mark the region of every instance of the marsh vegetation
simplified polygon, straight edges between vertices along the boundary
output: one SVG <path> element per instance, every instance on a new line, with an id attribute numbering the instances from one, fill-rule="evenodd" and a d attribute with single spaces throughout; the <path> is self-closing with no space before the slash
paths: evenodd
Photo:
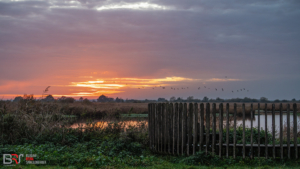
<path id="1" fill-rule="evenodd" d="M 182 168 L 212 166 L 217 167 L 244 166 L 263 167 L 267 168 L 270 166 L 297 167 L 299 160 L 273 160 L 262 158 L 248 159 L 250 158 L 243 159 L 239 157 L 237 159 L 229 158 L 220 158 L 211 154 L 206 155 L 201 151 L 190 157 L 183 156 L 161 155 L 153 153 L 149 149 L 148 129 L 147 118 L 143 117 L 131 117 L 135 114 L 147 114 L 147 103 L 86 103 L 82 102 L 68 103 L 47 103 L 28 98 L 18 102 L 0 101 L 0 147 L 0 161 L 4 160 L 2 154 L 12 153 L 19 154 L 37 154 L 36 160 L 43 160 L 47 161 L 47 165 L 80 168 L 88 167 L 92 168 L 111 167 L 117 168 L 136 167 L 169 168 L 167 167 Z M 20 166 L 26 167 L 24 159 Z"/>

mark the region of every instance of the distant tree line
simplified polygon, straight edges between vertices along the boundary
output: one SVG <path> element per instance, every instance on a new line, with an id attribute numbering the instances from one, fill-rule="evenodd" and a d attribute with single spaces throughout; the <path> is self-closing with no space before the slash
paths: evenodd
<path id="1" fill-rule="evenodd" d="M 144 99 L 146 100 L 127 99 L 125 100 L 121 98 L 117 97 L 116 99 L 103 95 L 99 96 L 98 99 L 92 100 L 90 100 L 86 98 L 81 97 L 77 100 L 71 97 L 62 96 L 62 97 L 55 99 L 52 95 L 48 95 L 44 98 L 40 99 L 41 101 L 46 102 L 51 102 L 72 103 L 77 102 L 88 103 L 86 104 L 93 102 L 114 102 L 121 103 L 125 102 L 130 103 L 135 103 L 166 102 L 246 102 L 262 102 L 266 103 L 275 102 L 273 103 L 282 102 L 280 103 L 287 102 L 300 102 L 300 100 L 293 99 L 289 100 L 284 99 L 282 100 L 277 99 L 272 101 L 265 97 L 261 97 L 260 99 L 248 98 L 249 97 L 241 98 L 224 99 L 217 97 L 216 99 L 210 98 L 206 97 L 208 96 L 203 97 L 203 99 L 196 99 L 192 96 L 190 96 L 185 99 L 178 97 L 177 98 L 173 96 L 168 100 L 164 98 L 159 98 L 156 100 L 152 100 Z M 13 102 L 17 102 L 25 100 L 35 100 L 33 96 L 34 95 L 26 95 L 26 94 L 22 97 L 23 96 L 18 96 L 14 98 Z"/>
<path id="2" fill-rule="evenodd" d="M 186 98 L 188 99 L 183 99 L 179 97 L 176 99 L 175 97 L 171 97 L 169 101 L 172 102 L 262 102 L 266 103 L 273 102 L 300 102 L 300 100 L 297 101 L 296 99 L 286 100 L 287 99 L 281 100 L 277 99 L 273 101 L 272 101 L 265 97 L 261 97 L 260 99 L 248 98 L 250 97 L 241 98 L 223 99 L 218 97 L 215 99 L 211 98 L 210 100 L 206 95 L 202 100 L 200 99 L 194 99 L 193 96 L 190 96 Z M 167 100 L 163 98 L 159 98 L 158 101 L 159 102 L 164 100 L 165 101 Z"/>

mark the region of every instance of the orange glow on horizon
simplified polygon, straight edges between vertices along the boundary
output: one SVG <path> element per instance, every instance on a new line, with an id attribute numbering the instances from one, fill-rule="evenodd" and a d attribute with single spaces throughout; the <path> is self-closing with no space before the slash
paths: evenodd
<path id="1" fill-rule="evenodd" d="M 124 92 L 124 89 L 137 88 L 144 88 L 142 89 L 148 88 L 152 88 L 162 86 L 170 86 L 172 82 L 192 81 L 196 81 L 201 79 L 195 79 L 180 77 L 167 77 L 165 78 L 150 79 L 140 78 L 114 78 L 98 79 L 94 81 L 88 80 L 90 81 L 78 82 L 71 82 L 70 86 L 72 87 L 83 88 L 83 90 L 79 92 L 75 93 L 72 93 L 72 95 L 79 96 L 98 96 L 102 94 L 106 95 L 109 94 L 114 94 Z"/>
<path id="2" fill-rule="evenodd" d="M 191 83 L 200 83 L 205 84 L 205 82 L 212 82 L 239 81 L 244 81 L 241 79 L 217 78 L 201 79 L 197 79 L 172 76 L 174 77 L 156 78 L 131 78 L 127 77 L 123 78 L 100 78 L 92 77 L 96 80 L 92 80 L 90 76 L 86 82 L 80 78 L 76 78 L 77 80 L 80 79 L 83 81 L 74 81 L 74 79 L 68 79 L 69 82 L 60 81 L 58 82 L 53 82 L 57 84 L 48 85 L 46 86 L 51 86 L 49 92 L 42 94 L 43 89 L 38 94 L 34 94 L 34 97 L 39 98 L 45 97 L 45 96 L 50 94 L 54 97 L 57 98 L 62 96 L 78 98 L 81 97 L 96 98 L 103 94 L 107 96 L 122 93 L 129 92 L 133 92 L 138 91 L 134 89 L 143 89 L 144 91 L 149 93 L 150 90 L 144 90 L 147 89 L 153 89 L 161 87 L 168 87 L 181 88 L 181 86 L 185 86 Z M 2 92 L 4 94 L 0 94 L 0 99 L 12 99 L 17 96 L 22 96 L 26 93 L 34 93 L 36 92 L 27 91 L 22 94 L 21 95 L 19 91 L 14 94 L 6 94 Z M 26 83 L 26 86 L 35 85 L 35 81 L 30 83 Z M 16 83 L 9 83 L 5 86 L 9 86 Z M 26 91 L 24 89 L 20 91 Z"/>

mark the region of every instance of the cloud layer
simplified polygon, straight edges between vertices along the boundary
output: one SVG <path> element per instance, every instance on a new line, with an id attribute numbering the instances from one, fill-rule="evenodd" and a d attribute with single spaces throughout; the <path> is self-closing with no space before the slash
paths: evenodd
<path id="1" fill-rule="evenodd" d="M 300 82 L 300 56 L 300 21 L 300 1 L 232 1 L 155 0 L 143 1 L 87 0 L 71 1 L 49 0 L 42 1 L 36 0 L 0 0 L 0 7 L 0 89 L 0 95 L 31 93 L 37 94 L 49 85 L 55 86 L 67 86 L 75 82 L 85 82 L 87 76 L 95 77 L 89 81 L 108 78 L 124 78 L 157 79 L 169 77 L 180 77 L 194 79 L 205 79 L 198 84 L 209 83 L 220 88 L 221 82 L 217 79 L 222 79 L 226 76 L 230 79 L 244 79 L 241 81 L 223 82 L 229 88 L 236 88 L 247 85 L 253 91 L 245 96 L 251 97 L 290 98 L 300 96 L 300 91 L 296 84 Z M 134 92 L 127 90 L 120 96 L 127 97 L 144 98 L 151 97 L 155 98 L 159 96 L 168 97 L 174 93 L 158 94 Z M 60 89 L 52 87 L 54 94 L 68 94 L 77 93 L 66 88 Z M 207 92 L 194 94 L 194 97 L 206 95 L 213 97 L 218 96 Z M 177 95 L 184 97 L 194 93 L 182 92 Z M 231 98 L 235 96 L 229 94 L 220 96 Z M 192 82 L 184 82 L 189 86 Z"/>

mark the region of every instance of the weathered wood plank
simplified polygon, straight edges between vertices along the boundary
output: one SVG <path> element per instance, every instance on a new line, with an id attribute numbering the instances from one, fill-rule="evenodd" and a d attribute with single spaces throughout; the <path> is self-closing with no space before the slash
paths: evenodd
<path id="1" fill-rule="evenodd" d="M 157 151 L 161 151 L 160 146 L 161 140 L 160 142 L 161 136 L 161 131 L 160 133 L 161 123 L 161 103 L 159 103 L 157 109 Z"/>
<path id="2" fill-rule="evenodd" d="M 186 140 L 187 130 L 187 105 L 185 102 L 183 105 L 183 110 L 182 121 L 183 119 L 182 125 L 183 123 L 182 132 L 182 154 L 184 154 L 188 151 L 186 151 L 186 146 L 187 138 Z"/>
<path id="3" fill-rule="evenodd" d="M 163 107 L 162 122 L 162 152 L 166 153 L 166 145 L 167 143 L 166 138 L 167 140 L 166 131 L 166 111 L 167 113 L 166 109 L 167 111 L 166 106 L 167 106 L 166 103 L 163 103 Z"/>
<path id="4" fill-rule="evenodd" d="M 282 107 L 282 103 L 280 103 L 280 149 L 281 159 L 283 159 L 283 118 Z"/>
<path id="5" fill-rule="evenodd" d="M 187 151 L 187 155 L 189 155 L 193 152 L 190 152 L 190 147 L 192 147 L 193 140 L 192 136 L 193 128 L 193 104 L 191 103 L 189 103 L 189 107 L 188 122 L 188 132 L 187 130 L 188 134 L 188 142 Z"/>
<path id="6" fill-rule="evenodd" d="M 165 125 L 166 127 L 166 105 L 164 102 L 162 105 L 162 131 L 161 129 L 162 133 L 161 135 L 162 139 L 162 150 L 160 151 L 165 152 L 166 152 L 166 139 L 165 135 L 166 137 L 166 132 L 165 127 L 166 129 Z"/>
<path id="7" fill-rule="evenodd" d="M 242 149 L 243 153 L 243 159 L 245 159 L 245 105 L 243 102 L 242 107 L 243 121 L 243 140 L 242 138 L 243 142 L 243 151 Z"/>
<path id="8" fill-rule="evenodd" d="M 178 138 L 178 125 L 179 127 L 178 120 L 178 105 L 176 102 L 173 107 L 172 105 L 173 109 L 174 107 L 173 123 L 172 127 L 173 129 L 173 144 L 172 151 L 173 149 L 172 153 L 175 154 L 177 146 Z M 178 149 L 177 150 L 178 152 Z"/>
<path id="9" fill-rule="evenodd" d="M 212 106 L 212 118 L 213 116 L 212 123 L 212 153 L 213 155 L 217 152 L 215 152 L 216 142 L 216 103 L 213 103 Z"/>
<path id="10" fill-rule="evenodd" d="M 222 155 L 222 145 L 223 129 L 223 105 L 221 102 L 219 105 L 219 156 L 221 159 Z"/>
<path id="11" fill-rule="evenodd" d="M 205 151 L 207 156 L 209 149 L 209 138 L 210 134 L 209 136 L 210 130 L 210 105 L 208 102 L 206 105 L 206 118 L 205 116 L 206 120 L 206 146 Z"/>
<path id="12" fill-rule="evenodd" d="M 251 127 L 250 125 L 251 129 L 251 149 L 250 147 L 251 156 L 250 156 L 253 160 L 253 155 L 254 157 L 253 152 L 253 123 L 254 117 L 253 113 L 254 115 L 253 110 L 253 104 L 251 103 L 250 113 L 251 117 L 250 119 L 251 123 Z"/>
<path id="13" fill-rule="evenodd" d="M 200 105 L 200 134 L 199 147 L 199 151 L 202 151 L 203 149 L 203 144 L 204 144 L 203 142 L 204 138 L 203 140 L 204 134 L 204 105 L 202 102 Z"/>
<path id="14" fill-rule="evenodd" d="M 288 146 L 287 150 L 288 154 L 288 159 L 290 159 L 290 153 L 291 155 L 290 150 L 290 105 L 288 102 L 287 107 L 287 113 L 286 111 L 287 115 L 287 148 Z"/>
<path id="15" fill-rule="evenodd" d="M 193 155 L 195 155 L 198 142 L 197 143 L 198 133 L 197 129 L 198 127 L 198 104 L 196 103 L 194 103 L 194 106 L 193 119 L 194 117 L 193 122 Z"/>
<path id="16" fill-rule="evenodd" d="M 298 155 L 297 140 L 297 105 L 295 102 L 293 105 L 293 125 L 294 123 L 293 131 L 294 141 L 294 145 L 295 159 L 298 159 Z"/>
<path id="17" fill-rule="evenodd" d="M 229 103 L 227 103 L 226 106 L 226 146 L 227 144 L 226 149 L 226 156 L 228 159 L 229 155 Z"/>
<path id="18" fill-rule="evenodd" d="M 155 145 L 156 139 L 156 133 L 155 128 L 156 130 L 156 124 L 155 126 L 156 122 L 155 124 L 156 118 L 155 120 L 156 112 L 156 105 L 154 102 L 152 105 L 153 112 L 152 119 L 152 123 L 153 129 L 152 127 L 153 139 L 153 147 L 154 151 L 156 151 L 155 149 L 156 143 Z"/>
<path id="19" fill-rule="evenodd" d="M 150 121 L 151 115 L 151 110 L 150 106 L 151 108 L 151 103 L 149 103 L 148 106 L 148 131 L 149 135 L 148 133 L 149 137 L 149 146 L 151 150 L 151 142 L 152 144 L 151 135 L 151 130 L 150 132 L 151 126 L 151 119 Z"/>
<path id="20" fill-rule="evenodd" d="M 272 136 L 273 150 L 272 148 L 273 154 L 273 159 L 275 159 L 275 104 L 272 104 Z"/>
<path id="21" fill-rule="evenodd" d="M 179 126 L 178 135 L 178 146 L 177 144 L 178 150 L 178 156 L 181 152 L 183 155 L 182 151 L 183 147 L 182 149 L 182 134 L 183 128 L 182 130 L 183 126 L 183 123 L 182 125 L 183 119 L 182 121 L 183 117 L 182 119 L 183 111 L 183 105 L 184 104 L 180 103 L 178 109 L 178 114 L 179 118 L 178 120 L 179 124 L 178 128 Z"/>
<path id="22" fill-rule="evenodd" d="M 237 105 L 238 104 L 234 103 L 234 128 L 233 143 L 233 158 L 236 159 L 236 126 L 237 112 Z"/>
<path id="23" fill-rule="evenodd" d="M 169 113 L 169 121 L 168 126 L 170 135 L 169 133 L 169 135 L 168 150 L 169 154 L 174 154 L 173 144 L 175 143 L 173 143 L 174 137 L 174 129 L 173 125 L 174 121 L 173 117 L 174 115 L 173 105 L 171 102 L 169 105 L 170 112 Z"/>
<path id="24" fill-rule="evenodd" d="M 268 137 L 267 133 L 268 135 L 267 131 L 268 132 L 267 124 L 268 120 L 267 122 L 267 103 L 265 103 L 265 140 L 265 145 L 269 144 L 268 143 L 268 139 L 267 140 L 266 138 L 269 138 Z M 269 147 L 265 146 L 265 158 L 267 159 L 268 157 L 268 148 Z"/>
<path id="25" fill-rule="evenodd" d="M 260 103 L 258 103 L 258 115 L 257 113 L 258 119 L 258 158 L 260 158 Z"/>
<path id="26" fill-rule="evenodd" d="M 152 145 L 152 150 L 154 150 L 155 140 L 155 114 L 156 110 L 155 103 L 152 103 L 151 106 L 152 111 L 151 116 L 151 127 L 152 125 L 151 130 L 152 139 L 152 143 L 151 147 Z"/>

